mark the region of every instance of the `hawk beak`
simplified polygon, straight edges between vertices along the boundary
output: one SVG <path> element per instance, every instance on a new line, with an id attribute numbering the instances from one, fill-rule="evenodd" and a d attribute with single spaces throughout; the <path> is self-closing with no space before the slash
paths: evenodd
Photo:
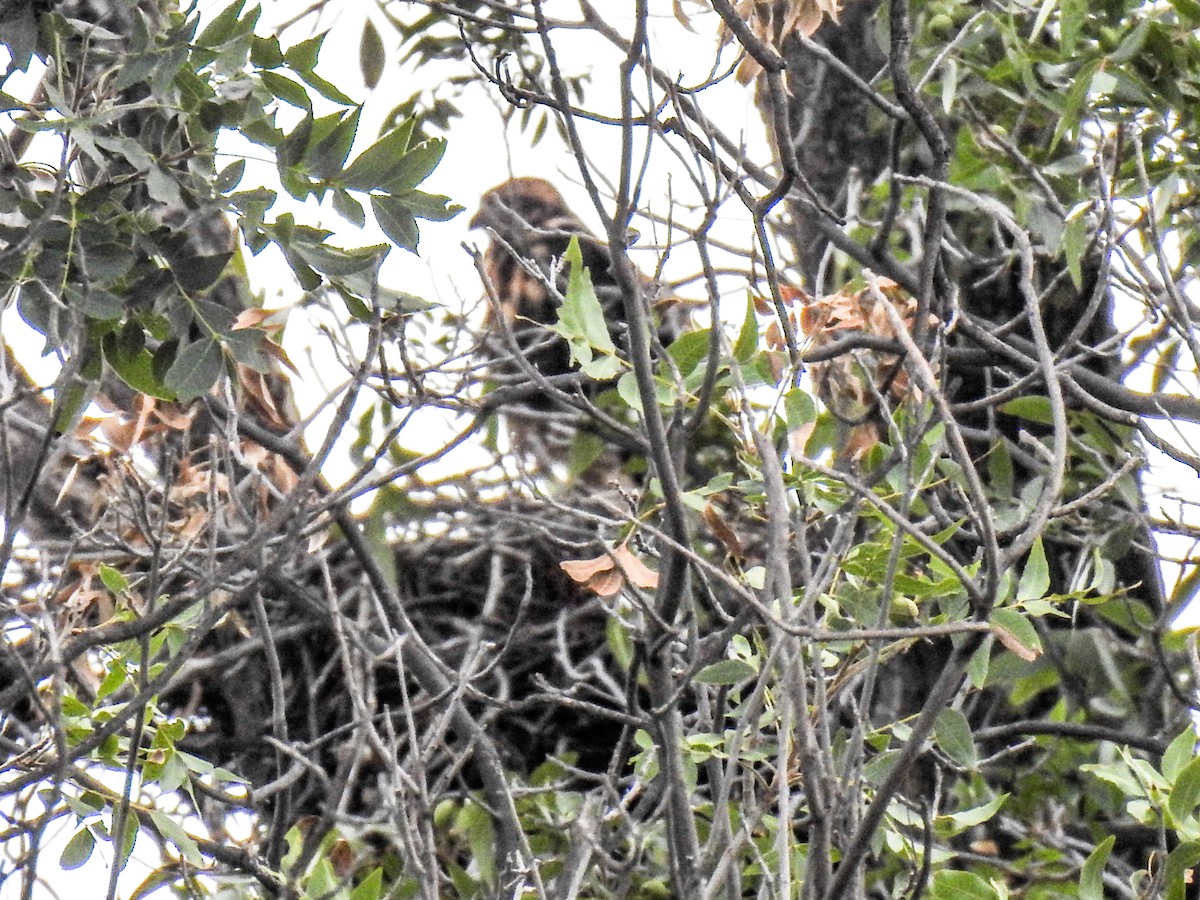
<path id="1" fill-rule="evenodd" d="M 483 228 L 490 224 L 490 218 L 488 214 L 488 207 L 484 203 L 474 215 L 469 222 L 469 229 Z"/>

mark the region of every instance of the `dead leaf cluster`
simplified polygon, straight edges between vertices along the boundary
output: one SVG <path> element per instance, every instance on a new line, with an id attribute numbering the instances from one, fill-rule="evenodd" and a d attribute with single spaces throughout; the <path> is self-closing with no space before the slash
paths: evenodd
<path id="1" fill-rule="evenodd" d="M 560 563 L 561 569 L 573 580 L 601 597 L 612 597 L 617 595 L 627 583 L 646 589 L 655 589 L 658 585 L 658 573 L 646 566 L 629 548 L 626 542 L 614 549 L 591 559 L 567 560 Z"/>
<path id="2" fill-rule="evenodd" d="M 758 39 L 780 51 L 784 39 L 790 34 L 799 33 L 807 37 L 815 33 L 826 18 L 837 23 L 843 0 L 741 0 L 735 4 L 735 11 Z M 762 66 L 748 53 L 738 66 L 736 77 L 741 84 L 750 84 L 762 73 Z M 722 23 L 719 34 L 722 46 L 732 43 L 735 38 L 728 26 Z M 690 28 L 690 22 L 679 1 L 674 2 L 675 16 Z"/>
<path id="3" fill-rule="evenodd" d="M 841 452 L 858 460 L 882 439 L 882 422 L 889 405 L 922 400 L 920 389 L 911 382 L 901 355 L 857 347 L 824 361 L 811 363 L 808 370 L 818 396 L 837 419 L 850 428 Z M 781 291 L 793 333 L 803 334 L 809 350 L 819 350 L 858 333 L 895 341 L 897 335 L 884 303 L 888 303 L 911 335 L 914 329 L 918 304 L 894 282 L 885 278 L 873 278 L 869 284 L 855 291 L 847 287 L 816 299 L 799 289 L 785 286 Z M 781 366 L 786 345 L 783 328 L 772 305 L 763 300 L 756 302 L 757 312 L 771 317 L 763 335 L 768 346 L 779 354 Z M 813 426 L 809 424 L 802 434 L 793 435 L 793 445 L 802 448 Z"/>

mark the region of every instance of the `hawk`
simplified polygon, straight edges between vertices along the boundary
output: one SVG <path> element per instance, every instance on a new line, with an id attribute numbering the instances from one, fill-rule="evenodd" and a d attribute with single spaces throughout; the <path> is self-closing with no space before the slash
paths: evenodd
<path id="1" fill-rule="evenodd" d="M 612 272 L 608 247 L 573 213 L 558 190 L 550 182 L 533 176 L 511 179 L 485 193 L 469 226 L 488 229 L 491 238 L 483 257 L 483 272 L 492 290 L 493 303 L 489 304 L 483 350 L 490 361 L 489 374 L 498 381 L 512 384 L 530 372 L 513 358 L 515 349 L 534 370 L 549 378 L 573 372 L 568 342 L 548 328 L 556 322 L 566 280 L 562 260 L 573 237 L 578 239 L 583 265 L 588 269 L 615 345 L 623 351 L 626 345 L 623 295 Z M 545 463 L 565 460 L 578 430 L 578 416 L 567 416 L 570 406 L 557 392 L 542 390 L 508 407 L 509 426 L 515 449 Z M 585 381 L 580 387 L 581 397 L 594 400 L 604 385 Z M 677 329 L 665 326 L 657 331 L 661 344 L 669 343 Z M 651 300 L 659 288 L 650 278 L 639 279 Z"/>

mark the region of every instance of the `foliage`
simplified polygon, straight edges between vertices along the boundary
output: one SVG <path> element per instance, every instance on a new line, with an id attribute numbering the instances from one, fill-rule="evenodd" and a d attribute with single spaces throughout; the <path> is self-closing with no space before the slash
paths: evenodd
<path id="1" fill-rule="evenodd" d="M 395 245 L 416 251 L 418 217 L 442 221 L 458 212 L 446 199 L 416 189 L 442 158 L 444 140 L 412 143 L 412 122 L 391 132 L 347 164 L 357 130 L 360 107 L 314 71 L 324 35 L 283 50 L 277 38 L 254 35 L 259 12 L 236 2 L 200 30 L 198 16 L 171 18 L 152 36 L 141 23 L 131 48 L 117 47 L 85 22 L 54 14 L 40 18 L 45 49 L 85 47 L 97 78 L 94 89 L 71 94 L 52 89 L 35 114 L 16 118 L 17 135 L 54 134 L 66 164 L 52 171 L 34 162 L 9 171 L 2 209 L 13 221 L 4 234 L 9 248 L 0 280 L 26 322 L 46 337 L 45 353 L 70 348 L 82 372 L 94 381 L 104 362 L 134 390 L 165 400 L 191 400 L 208 392 L 226 364 L 237 363 L 265 373 L 280 354 L 253 318 L 237 318 L 252 302 L 246 297 L 223 298 L 220 292 L 233 290 L 221 276 L 246 267 L 231 247 L 196 246 L 187 233 L 224 212 L 237 212 L 247 251 L 256 256 L 272 243 L 280 248 L 304 290 L 336 289 L 356 316 L 370 317 L 373 273 L 387 247 L 340 248 L 327 244 L 328 232 L 297 224 L 289 213 L 268 219 L 276 194 L 260 187 L 239 191 L 246 163 L 241 158 L 215 172 L 213 151 L 219 130 L 231 130 L 276 153 L 281 184 L 296 199 L 331 196 L 336 209 L 356 224 L 365 222 L 364 198 Z M 56 53 L 47 85 L 70 83 L 77 65 L 65 49 Z M 313 114 L 313 92 L 345 110 L 318 117 Z M 289 130 L 279 124 L 281 103 L 304 113 Z M 381 304 L 391 312 L 403 308 L 403 298 L 391 294 Z M 82 397 L 63 413 L 62 428 L 81 407 Z"/>
<path id="2" fill-rule="evenodd" d="M 0 30 L 18 67 L 46 65 L 36 92 L 0 95 L 13 127 L 0 144 L 0 276 L 7 299 L 44 344 L 30 353 L 5 336 L 0 455 L 6 597 L 0 705 L 7 868 L 28 886 L 106 853 L 111 897 L 132 852 L 156 865 L 134 897 L 166 886 L 182 896 L 403 897 L 1182 897 L 1200 858 L 1200 765 L 1195 758 L 1195 640 L 1169 628 L 1198 577 L 1191 559 L 1168 548 L 1197 536 L 1185 495 L 1172 516 L 1141 480 L 1172 465 L 1200 472 L 1185 429 L 1199 420 L 1195 287 L 1200 6 L 1190 1 L 894 2 L 674 3 L 670 27 L 708 33 L 715 74 L 694 86 L 677 79 L 644 2 L 616 26 L 589 4 L 381 3 L 358 41 L 364 83 L 384 86 L 391 56 L 439 82 L 401 102 L 378 138 L 358 135 L 363 107 L 333 82 L 324 37 L 261 36 L 258 11 L 238 2 L 209 18 L 127 0 L 97 18 L 94 3 L 0 6 Z M 578 238 L 541 278 L 559 299 L 546 339 L 563 341 L 580 376 L 537 385 L 480 363 L 477 321 L 378 282 L 382 259 L 462 208 L 422 189 L 451 140 L 482 140 L 456 120 L 458 102 L 482 88 L 537 141 L 562 140 L 602 218 L 611 272 L 587 271 Z M 287 262 L 300 304 L 339 324 L 324 336 L 347 376 L 315 441 L 292 406 L 300 377 L 277 343 L 280 321 L 248 287 L 271 247 Z M 614 45 L 622 58 L 620 109 L 599 108 L 600 85 L 562 67 L 555 45 L 581 30 Z M 769 151 L 743 145 L 709 98 L 741 77 L 770 134 Z M 322 202 L 355 227 L 373 217 L 389 245 L 340 247 L 304 216 Z M 517 436 L 531 426 L 568 434 L 574 445 L 563 460 L 527 459 Z M 217 165 L 229 145 L 269 154 L 289 207 L 240 159 Z M 661 288 L 705 294 L 691 329 L 677 336 L 649 324 L 687 303 Z M 491 453 L 490 465 L 446 476 L 433 465 L 470 440 Z M 454 439 L 417 453 L 429 413 L 457 423 Z M 650 150 L 673 161 L 670 202 L 651 193 Z M 657 237 L 652 277 L 635 274 L 637 230 Z M 56 359 L 54 383 L 40 386 L 21 365 L 40 352 Z M 603 320 L 614 289 L 626 314 L 620 329 Z M 337 485 L 326 479 L 345 456 L 354 471 Z M 622 153 L 590 152 L 611 131 Z"/>

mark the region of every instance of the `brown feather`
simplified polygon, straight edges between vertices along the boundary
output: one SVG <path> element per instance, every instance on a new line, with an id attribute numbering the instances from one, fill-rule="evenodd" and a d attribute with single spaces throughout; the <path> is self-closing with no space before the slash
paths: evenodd
<path id="1" fill-rule="evenodd" d="M 471 222 L 473 228 L 488 228 L 491 238 L 483 258 L 484 272 L 494 291 L 496 303 L 489 305 L 485 323 L 489 332 L 483 343 L 493 377 L 511 382 L 523 369 L 513 361 L 510 346 L 501 334 L 501 319 L 507 324 L 522 356 L 541 374 L 550 378 L 573 371 L 568 343 L 546 328 L 557 321 L 559 298 L 551 284 L 561 293 L 567 284 L 561 263 L 572 238 L 578 238 L 583 261 L 602 304 L 615 346 L 625 352 L 624 298 L 612 273 L 608 247 L 570 210 L 560 192 L 548 181 L 533 176 L 510 179 L 485 193 Z M 541 392 L 520 404 L 523 410 L 542 414 L 564 409 L 549 393 Z M 529 437 L 517 431 L 551 430 L 546 419 L 536 418 L 519 427 L 512 424 L 515 443 L 529 445 Z M 589 381 L 581 387 L 585 395 L 593 398 L 603 386 Z M 644 277 L 639 281 L 648 296 L 653 296 L 658 286 Z M 665 344 L 674 334 L 659 334 Z M 546 445 L 546 435 L 539 435 L 538 445 Z"/>

